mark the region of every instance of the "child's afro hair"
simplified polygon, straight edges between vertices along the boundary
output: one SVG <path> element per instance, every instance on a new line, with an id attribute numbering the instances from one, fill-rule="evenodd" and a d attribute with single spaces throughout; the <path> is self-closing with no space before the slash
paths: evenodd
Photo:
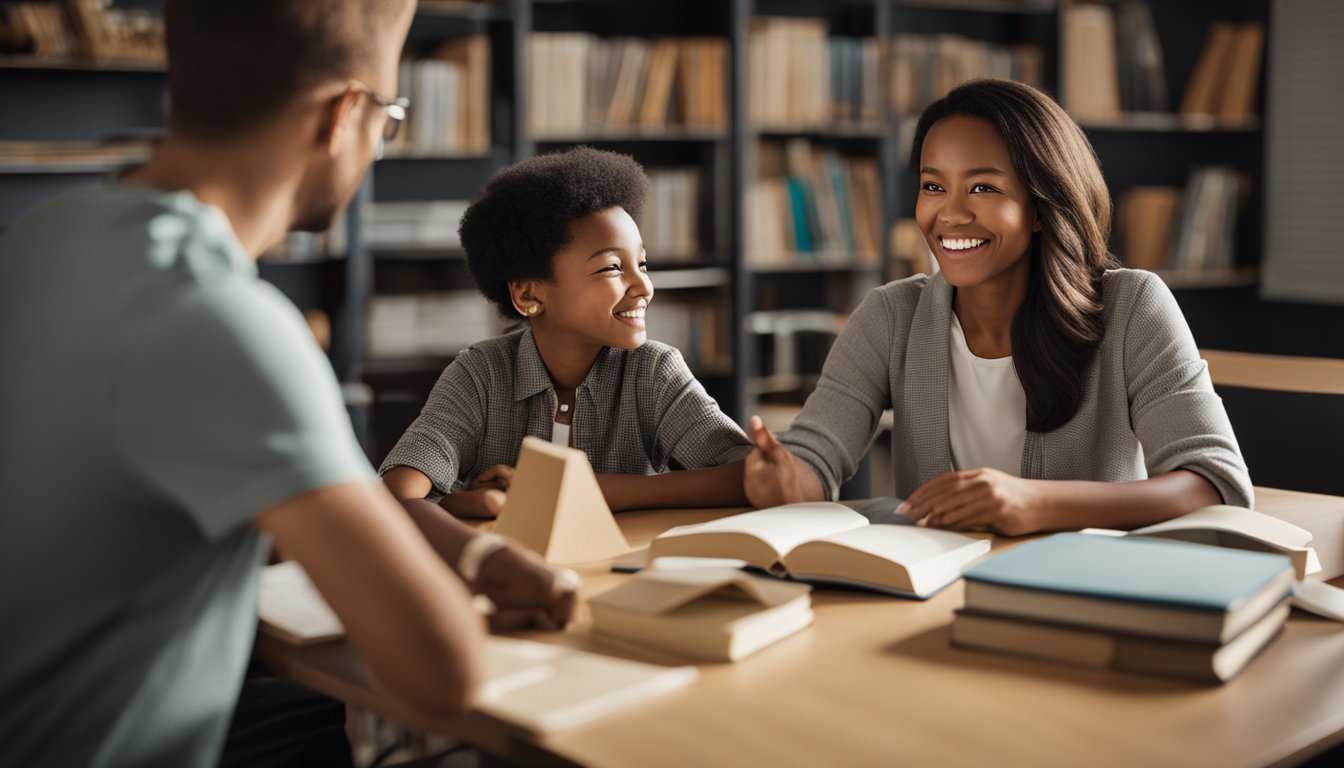
<path id="1" fill-rule="evenodd" d="M 577 148 L 535 156 L 502 169 L 489 180 L 480 196 L 466 210 L 459 229 L 460 241 L 466 253 L 467 266 L 480 292 L 497 306 L 503 318 L 521 318 L 511 300 L 508 283 L 515 281 L 552 278 L 552 257 L 571 242 L 570 223 L 578 218 L 619 205 L 640 225 L 650 184 L 641 166 L 627 155 L 584 147 Z"/>

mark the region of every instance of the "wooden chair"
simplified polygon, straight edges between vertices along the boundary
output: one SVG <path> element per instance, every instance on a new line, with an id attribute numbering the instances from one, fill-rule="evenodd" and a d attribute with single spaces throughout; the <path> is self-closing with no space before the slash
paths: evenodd
<path id="1" fill-rule="evenodd" d="M 1317 493 L 1344 494 L 1344 360 L 1255 354 L 1216 350 L 1201 350 L 1201 356 L 1207 361 L 1215 390 L 1221 396 L 1255 484 Z"/>

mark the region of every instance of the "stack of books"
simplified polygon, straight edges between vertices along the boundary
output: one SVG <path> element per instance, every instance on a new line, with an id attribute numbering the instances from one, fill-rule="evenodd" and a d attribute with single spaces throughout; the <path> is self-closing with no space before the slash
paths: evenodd
<path id="1" fill-rule="evenodd" d="M 594 638 L 632 643 L 638 648 L 651 647 L 697 660 L 736 661 L 812 625 L 813 617 L 809 587 L 755 576 L 731 567 L 699 567 L 684 569 L 650 569 L 642 571 L 623 584 L 589 600 Z"/>
<path id="2" fill-rule="evenodd" d="M 965 605 L 952 624 L 952 644 L 966 648 L 1002 652 L 1086 666 L 1218 682 L 1232 678 L 1279 633 L 1289 612 L 1295 574 L 1292 562 L 1285 555 L 1220 548 L 1174 541 L 1069 533 L 1027 542 L 966 571 Z"/>

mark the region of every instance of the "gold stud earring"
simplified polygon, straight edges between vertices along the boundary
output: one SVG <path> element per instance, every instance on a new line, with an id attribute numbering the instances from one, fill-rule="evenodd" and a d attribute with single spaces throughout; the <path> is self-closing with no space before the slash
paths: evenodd
<path id="1" fill-rule="evenodd" d="M 535 316 L 538 312 L 540 310 L 540 306 L 536 304 L 529 306 L 527 312 L 529 316 Z"/>

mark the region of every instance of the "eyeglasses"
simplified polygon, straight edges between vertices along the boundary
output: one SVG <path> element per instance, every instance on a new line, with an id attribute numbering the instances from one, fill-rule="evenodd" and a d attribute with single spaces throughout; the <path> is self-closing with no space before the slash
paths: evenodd
<path id="1" fill-rule="evenodd" d="M 381 157 L 384 144 L 393 141 L 398 134 L 402 124 L 405 120 L 411 103 L 409 99 L 405 97 L 386 98 L 363 84 L 359 84 L 359 90 L 387 112 L 387 120 L 384 125 L 382 139 L 377 156 Z"/>

